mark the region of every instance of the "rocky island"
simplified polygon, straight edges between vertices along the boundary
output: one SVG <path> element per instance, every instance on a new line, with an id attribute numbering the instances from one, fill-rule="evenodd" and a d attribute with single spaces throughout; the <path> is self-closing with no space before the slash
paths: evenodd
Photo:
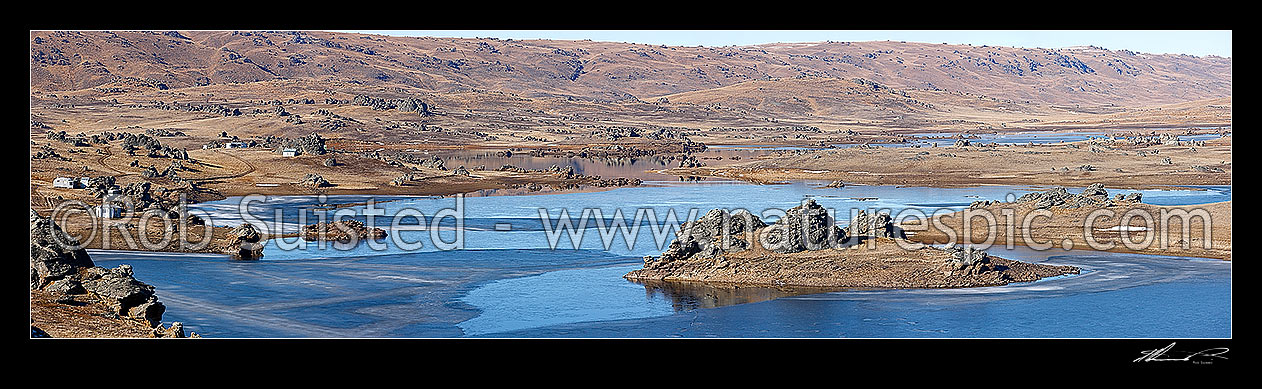
<path id="1" fill-rule="evenodd" d="M 386 231 L 380 228 L 368 226 L 357 220 L 350 219 L 340 221 L 324 222 L 308 225 L 303 228 L 301 235 L 304 240 L 309 241 L 320 241 L 357 242 L 361 239 L 370 239 L 377 240 L 385 238 L 387 235 Z"/>
<path id="2" fill-rule="evenodd" d="M 693 282 L 758 286 L 910 288 L 945 288 L 991 286 L 1033 281 L 1048 277 L 1079 273 L 1076 267 L 1027 263 L 991 256 L 983 251 L 952 244 L 943 249 L 907 241 L 901 229 L 893 225 L 888 214 L 872 215 L 860 212 L 848 228 L 837 227 L 823 206 L 809 199 L 791 209 L 777 222 L 769 225 L 746 211 L 712 210 L 698 220 L 685 224 L 678 237 L 660 257 L 645 257 L 644 268 L 627 273 L 624 278 L 640 282 Z"/>

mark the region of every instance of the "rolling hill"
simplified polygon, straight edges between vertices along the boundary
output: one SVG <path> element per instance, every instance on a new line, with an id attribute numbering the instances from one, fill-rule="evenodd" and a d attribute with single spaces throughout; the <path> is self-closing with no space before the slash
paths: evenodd
<path id="1" fill-rule="evenodd" d="M 159 89 L 283 79 L 333 80 L 368 85 L 395 85 L 439 93 L 484 90 L 502 91 L 529 97 L 565 96 L 602 101 L 646 100 L 668 95 L 726 87 L 751 81 L 802 78 L 864 79 L 895 88 L 964 92 L 1020 102 L 1066 105 L 1102 105 L 1143 106 L 1231 96 L 1231 58 L 1157 55 L 1091 47 L 1050 49 L 893 42 L 833 42 L 778 44 L 732 47 L 679 47 L 610 42 L 403 37 L 321 32 L 246 32 L 224 31 L 149 32 L 37 31 L 31 33 L 31 88 L 43 91 L 66 91 L 102 87 Z"/>

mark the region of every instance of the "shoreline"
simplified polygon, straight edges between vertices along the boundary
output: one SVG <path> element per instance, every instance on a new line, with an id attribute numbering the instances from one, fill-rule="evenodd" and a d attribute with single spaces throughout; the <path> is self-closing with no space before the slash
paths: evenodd
<path id="1" fill-rule="evenodd" d="M 1148 204 L 1118 205 L 1113 213 L 1123 215 L 1129 210 L 1143 210 L 1151 214 L 1196 210 L 1206 210 L 1211 220 L 1220 220 L 1211 229 L 1210 249 L 1203 246 L 1204 222 L 1197 226 L 1192 218 L 1186 219 L 1191 226 L 1188 247 L 1184 249 L 1182 241 L 1169 243 L 1164 249 L 1157 243 L 1165 240 L 1158 233 L 1152 244 L 1135 250 L 1126 246 L 1120 233 L 1120 225 L 1116 217 L 1100 217 L 1092 222 L 1097 227 L 1092 231 L 1090 239 L 1100 243 L 1113 246 L 1103 250 L 1091 247 L 1084 232 L 1085 219 L 1091 210 L 1078 210 L 1052 209 L 1050 218 L 1039 218 L 1037 223 L 1041 225 L 1029 230 L 1019 225 L 1008 225 L 1001 220 L 995 224 L 995 235 L 991 246 L 1006 246 L 1009 242 L 1007 230 L 1011 229 L 1020 236 L 1028 234 L 1033 243 L 1050 245 L 1049 250 L 1063 249 L 1066 244 L 1077 250 L 1151 255 L 1169 257 L 1191 257 L 1226 261 L 1230 262 L 1233 258 L 1231 247 L 1231 214 L 1232 200 L 1219 202 L 1185 206 L 1163 206 Z M 938 227 L 937 222 L 958 231 L 964 231 L 961 218 L 966 210 L 936 217 L 932 228 L 923 227 L 922 221 L 901 223 L 909 234 L 909 240 L 927 244 L 970 244 L 990 238 L 987 228 L 976 223 L 968 230 L 983 232 L 987 234 L 967 236 L 954 234 L 954 241 Z M 1016 203 L 999 203 L 982 208 L 994 214 L 1001 213 L 1005 210 L 1012 210 L 1015 220 L 1020 220 L 1033 211 L 1028 205 Z M 1128 237 L 1133 242 L 1149 239 L 1147 230 L 1128 231 Z M 1011 239 L 1013 245 L 1030 247 L 1025 238 Z M 1173 227 L 1164 224 L 1165 229 L 1159 226 L 1157 232 Z M 1223 227 L 1222 219 L 1228 221 Z"/>
<path id="2" fill-rule="evenodd" d="M 896 246 L 893 239 L 875 238 L 875 249 L 859 248 L 869 243 L 861 242 L 850 248 L 779 254 L 755 245 L 745 251 L 723 254 L 715 259 L 690 258 L 659 266 L 642 268 L 628 273 L 623 278 L 637 282 L 685 282 L 747 287 L 836 289 L 841 288 L 913 289 L 946 289 L 996 286 L 1035 281 L 1050 277 L 1079 274 L 1080 269 L 1070 266 L 1030 263 L 982 254 L 986 259 L 985 265 L 970 265 L 960 268 L 944 264 L 952 262 L 950 251 L 927 246 L 911 251 Z"/>
<path id="3" fill-rule="evenodd" d="M 223 251 L 217 249 L 217 244 L 226 248 L 232 239 L 226 236 L 233 226 L 210 226 L 215 232 L 208 247 L 200 250 L 185 250 L 169 245 L 159 250 L 147 250 L 129 248 L 125 251 L 227 254 Z M 1230 255 L 1221 255 L 1182 251 L 1173 252 L 1165 250 L 1130 250 L 1120 246 L 1107 250 L 1095 250 L 1078 241 L 1074 248 L 1085 250 L 1165 256 L 1183 256 L 1224 260 L 1230 261 Z M 599 192 L 624 188 L 622 187 L 592 187 L 573 190 L 563 190 L 552 192 L 540 192 L 504 194 L 489 194 L 486 196 L 535 196 Z M 922 243 L 931 244 L 947 243 L 943 235 L 909 230 L 908 239 Z M 726 177 L 717 177 L 720 181 L 710 181 L 731 184 L 769 185 L 785 185 L 795 183 L 828 180 L 812 179 L 794 179 L 778 184 L 755 183 Z M 345 202 L 330 202 L 326 204 L 333 209 L 357 206 L 366 203 L 362 201 Z M 447 198 L 464 193 L 458 193 L 449 196 L 431 195 L 412 195 L 380 194 L 384 196 L 394 196 L 408 198 L 421 198 L 430 197 Z M 1151 189 L 1166 190 L 1177 188 L 1184 190 L 1207 190 L 1203 188 L 1188 187 L 1177 185 L 1161 185 Z M 85 249 L 103 249 L 100 245 L 101 237 L 97 237 L 84 244 Z M 279 197 L 311 197 L 319 194 L 299 193 L 273 195 Z M 300 235 L 296 233 L 287 233 L 280 236 L 269 236 L 261 243 L 266 244 L 266 240 L 281 238 L 294 238 Z M 331 201 L 338 196 L 373 196 L 378 194 L 331 194 L 327 195 Z M 970 185 L 942 188 L 963 188 L 987 186 L 1020 186 L 1003 184 L 989 184 L 987 185 Z M 1031 185 L 1030 190 L 1040 190 L 1050 188 L 1055 185 Z M 1177 207 L 1207 206 L 1226 203 L 1229 207 L 1231 200 L 1225 202 L 1200 204 Z M 197 229 L 204 226 L 191 226 L 190 236 L 201 236 Z M 111 236 L 111 241 L 120 242 L 125 240 L 119 235 Z M 160 236 L 162 231 L 151 229 L 150 236 Z M 646 184 L 637 187 L 664 187 L 669 185 L 659 185 Z M 961 236 L 954 242 L 962 244 L 969 243 Z M 696 182 L 682 182 L 677 185 L 694 185 Z M 1003 245 L 1007 243 L 1000 239 L 993 245 Z M 82 227 L 73 222 L 66 224 L 71 227 Z M 111 228 L 110 232 L 117 232 L 118 228 Z M 1018 240 L 1017 245 L 1028 246 Z M 898 185 L 882 184 L 887 186 L 904 187 Z M 911 186 L 909 187 L 938 188 L 923 186 Z M 235 196 L 231 196 L 215 201 L 222 201 Z M 1047 239 L 1038 236 L 1040 242 Z M 398 201 L 401 199 L 383 200 L 386 201 Z M 1001 230 L 1005 225 L 998 225 Z M 114 247 L 108 250 L 119 250 Z M 957 215 L 958 212 L 946 216 Z M 1059 245 L 1052 249 L 1060 249 Z M 213 202 L 208 201 L 197 204 Z M 1163 206 L 1148 205 L 1155 207 Z"/>

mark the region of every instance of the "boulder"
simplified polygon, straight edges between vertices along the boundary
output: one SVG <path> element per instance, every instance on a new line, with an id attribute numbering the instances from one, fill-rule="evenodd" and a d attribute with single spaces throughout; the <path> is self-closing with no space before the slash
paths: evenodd
<path id="1" fill-rule="evenodd" d="M 718 241 L 720 249 L 730 251 L 740 251 L 748 247 L 748 243 L 740 237 L 748 233 L 762 228 L 767 225 L 757 217 L 745 210 L 739 210 L 730 213 L 723 209 L 713 209 L 697 220 L 686 223 L 682 227 L 682 235 L 687 235 L 697 240 L 699 245 L 706 247 L 710 246 L 715 242 L 715 238 L 720 238 Z"/>
<path id="2" fill-rule="evenodd" d="M 1108 193 L 1104 188 L 1104 185 L 1100 183 L 1094 183 L 1085 188 L 1081 195 L 1086 196 L 1103 196 L 1107 197 Z"/>
<path id="3" fill-rule="evenodd" d="M 313 188 L 326 187 L 333 185 L 318 174 L 309 173 L 304 176 L 304 178 L 295 185 L 306 187 Z"/>
<path id="4" fill-rule="evenodd" d="M 1081 194 L 1071 194 L 1064 188 L 1056 188 L 1042 192 L 1031 192 L 1017 198 L 1016 203 L 1030 203 L 1035 209 L 1064 208 L 1101 207 L 1113 206 L 1117 200 L 1139 202 L 1142 195 L 1138 193 L 1128 194 L 1119 198 L 1109 199 L 1107 191 L 1102 184 L 1096 183 L 1085 188 Z"/>
<path id="5" fill-rule="evenodd" d="M 74 275 L 82 269 L 95 266 L 85 250 L 80 245 L 78 240 L 68 235 L 50 219 L 42 217 L 31 209 L 30 218 L 31 242 L 30 253 L 31 289 L 39 289 L 53 282 Z"/>
<path id="6" fill-rule="evenodd" d="M 65 295 L 77 295 L 86 293 L 87 291 L 77 279 L 71 278 L 64 278 L 52 282 L 45 287 L 44 290 Z"/>
<path id="7" fill-rule="evenodd" d="M 905 233 L 899 228 L 895 227 L 889 214 L 885 213 L 873 214 L 869 214 L 864 210 L 859 210 L 848 229 L 850 236 L 858 237 L 862 236 L 869 237 L 876 237 L 905 239 Z"/>
<path id="8" fill-rule="evenodd" d="M 651 267 L 655 267 L 672 262 L 677 261 L 685 260 L 700 252 L 701 248 L 696 239 L 690 235 L 685 234 L 672 241 L 662 255 L 655 260 L 651 260 L 646 256 L 646 268 Z"/>
<path id="9" fill-rule="evenodd" d="M 155 337 L 162 338 L 185 338 L 187 337 L 181 322 L 173 322 L 169 328 L 165 328 L 160 325 L 154 328 L 153 333 Z"/>
<path id="10" fill-rule="evenodd" d="M 261 258 L 264 246 L 262 242 L 262 235 L 249 223 L 244 223 L 229 232 L 229 243 L 224 249 L 225 253 L 233 256 L 234 259 L 247 260 L 255 260 Z"/>
<path id="11" fill-rule="evenodd" d="M 432 156 L 429 158 L 421 161 L 419 166 L 423 167 L 445 171 L 447 170 L 444 160 L 436 156 Z"/>
<path id="12" fill-rule="evenodd" d="M 785 216 L 763 231 L 760 235 L 760 243 L 767 249 L 777 253 L 789 253 L 833 247 L 846 239 L 846 231 L 835 225 L 832 217 L 828 215 L 827 210 L 812 199 L 806 199 L 802 204 L 787 211 Z"/>
<path id="13" fill-rule="evenodd" d="M 996 269 L 990 265 L 989 255 L 983 250 L 980 250 L 973 247 L 964 247 L 951 243 L 946 246 L 943 250 L 951 254 L 951 258 L 944 263 L 945 270 L 953 274 L 959 272 L 976 275 Z"/>
<path id="14" fill-rule="evenodd" d="M 375 240 L 385 238 L 387 235 L 386 231 L 380 228 L 366 226 L 365 223 L 352 219 L 338 221 L 318 223 L 304 226 L 302 233 L 303 239 L 309 241 L 325 241 L 356 242 L 360 239 L 367 237 Z"/>
<path id="15" fill-rule="evenodd" d="M 133 271 L 130 265 L 121 265 L 114 269 L 95 267 L 88 269 L 84 272 L 82 284 L 86 291 L 99 298 L 116 311 L 119 316 L 146 320 L 152 327 L 160 324 L 165 308 L 154 294 L 155 288 L 151 285 L 139 281 L 134 278 Z"/>

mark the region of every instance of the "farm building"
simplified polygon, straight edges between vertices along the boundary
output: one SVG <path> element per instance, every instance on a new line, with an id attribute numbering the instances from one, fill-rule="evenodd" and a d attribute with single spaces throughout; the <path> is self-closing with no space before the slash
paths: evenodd
<path id="1" fill-rule="evenodd" d="M 92 215 L 99 218 L 120 218 L 122 214 L 122 208 L 108 203 L 92 207 Z"/>
<path id="2" fill-rule="evenodd" d="M 67 177 L 58 177 L 53 180 L 53 188 L 65 188 L 74 189 L 80 187 L 81 183 L 73 178 Z"/>

